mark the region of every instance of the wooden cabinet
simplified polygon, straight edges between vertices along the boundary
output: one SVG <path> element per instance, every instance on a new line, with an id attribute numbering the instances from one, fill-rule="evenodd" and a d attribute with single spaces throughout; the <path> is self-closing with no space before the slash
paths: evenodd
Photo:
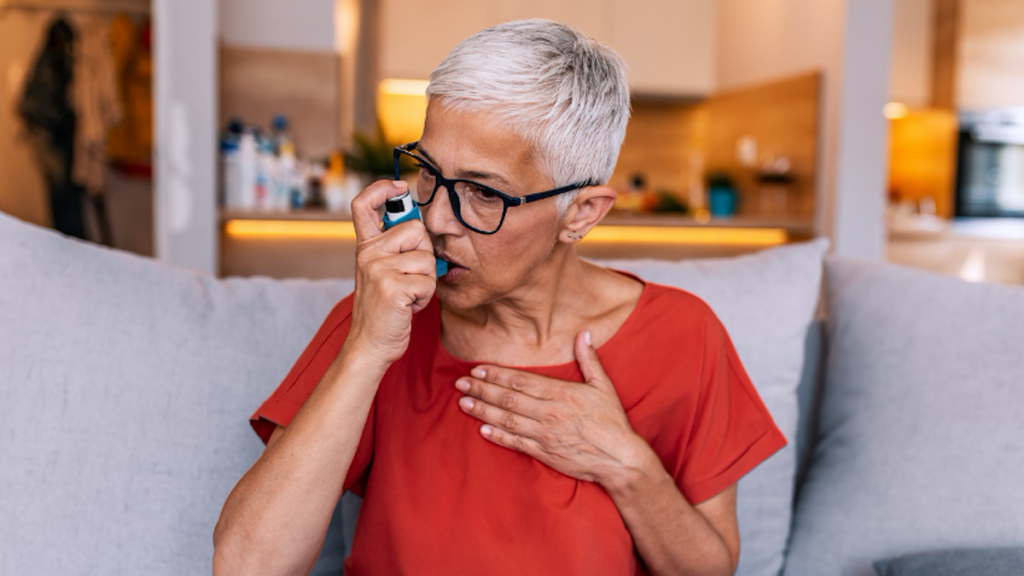
<path id="1" fill-rule="evenodd" d="M 628 65 L 631 87 L 636 94 L 678 97 L 704 97 L 714 88 L 715 22 L 714 0 L 444 0 L 427 3 L 410 0 L 382 0 L 381 55 L 381 78 L 427 78 L 431 71 L 460 40 L 485 27 L 509 20 L 538 17 L 565 22 L 610 45 L 621 55 Z"/>
<path id="2" fill-rule="evenodd" d="M 610 3 L 610 43 L 623 58 L 630 69 L 630 81 L 633 91 L 638 94 L 695 97 L 707 96 L 714 89 L 715 27 L 715 0 L 616 0 Z"/>
<path id="3" fill-rule="evenodd" d="M 420 0 L 381 0 L 381 24 L 379 33 L 381 78 L 427 79 L 430 73 L 459 41 L 482 29 L 497 23 L 496 11 L 492 0 L 481 1 L 467 0 L 434 0 L 427 2 Z"/>

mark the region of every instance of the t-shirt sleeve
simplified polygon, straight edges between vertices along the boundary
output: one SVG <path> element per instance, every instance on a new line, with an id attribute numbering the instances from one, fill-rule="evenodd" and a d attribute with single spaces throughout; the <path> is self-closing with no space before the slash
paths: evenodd
<path id="1" fill-rule="evenodd" d="M 350 327 L 352 307 L 352 295 L 350 294 L 335 304 L 286 376 L 271 395 L 267 397 L 250 417 L 250 425 L 265 445 L 276 425 L 287 427 L 315 388 L 338 353 L 347 336 Z M 373 454 L 373 436 L 376 402 L 372 405 L 355 454 L 344 483 L 344 488 L 362 496 L 365 490 L 366 479 Z"/>
<path id="2" fill-rule="evenodd" d="M 677 485 L 690 503 L 698 503 L 718 494 L 777 451 L 787 444 L 786 439 L 778 429 L 747 374 L 724 327 L 709 308 L 704 325 L 704 348 L 701 360 L 698 395 L 693 419 L 679 466 L 674 472 Z"/>

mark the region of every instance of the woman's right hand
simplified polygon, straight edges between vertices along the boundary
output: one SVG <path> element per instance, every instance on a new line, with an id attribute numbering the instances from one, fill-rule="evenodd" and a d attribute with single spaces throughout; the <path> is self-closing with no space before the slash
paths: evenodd
<path id="1" fill-rule="evenodd" d="M 370 185 L 352 200 L 353 221 L 357 240 L 355 286 L 351 327 L 344 348 L 389 365 L 404 354 L 409 344 L 413 314 L 426 307 L 436 288 L 435 258 L 431 241 L 422 220 L 409 220 L 382 232 L 378 210 L 388 198 L 400 195 L 409 189 L 405 181 L 380 180 Z"/>

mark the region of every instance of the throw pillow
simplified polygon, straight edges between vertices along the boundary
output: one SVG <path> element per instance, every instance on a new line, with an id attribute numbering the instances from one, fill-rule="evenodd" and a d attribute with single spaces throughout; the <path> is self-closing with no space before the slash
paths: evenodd
<path id="1" fill-rule="evenodd" d="M 708 303 L 723 323 L 747 372 L 778 427 L 788 440 L 788 445 L 746 475 L 738 484 L 737 509 L 741 540 L 738 576 L 777 576 L 782 569 L 789 533 L 797 460 L 798 403 L 797 388 L 805 362 L 805 345 L 819 298 L 823 256 L 828 247 L 828 240 L 819 240 L 783 246 L 737 257 L 676 262 L 645 260 L 604 260 L 599 264 L 632 272 L 647 280 L 675 286 L 690 291 Z"/>

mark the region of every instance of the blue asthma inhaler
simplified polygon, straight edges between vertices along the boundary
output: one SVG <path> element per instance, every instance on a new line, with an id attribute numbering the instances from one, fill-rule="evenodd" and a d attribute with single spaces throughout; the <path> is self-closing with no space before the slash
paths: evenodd
<path id="1" fill-rule="evenodd" d="M 418 219 L 422 220 L 418 207 L 412 198 L 410 192 L 403 193 L 405 194 L 388 199 L 385 203 L 385 210 L 382 220 L 384 229 L 386 230 L 402 222 L 414 219 Z M 441 259 L 437 258 L 435 262 L 436 275 L 439 278 L 447 273 L 448 269 L 448 263 Z"/>

